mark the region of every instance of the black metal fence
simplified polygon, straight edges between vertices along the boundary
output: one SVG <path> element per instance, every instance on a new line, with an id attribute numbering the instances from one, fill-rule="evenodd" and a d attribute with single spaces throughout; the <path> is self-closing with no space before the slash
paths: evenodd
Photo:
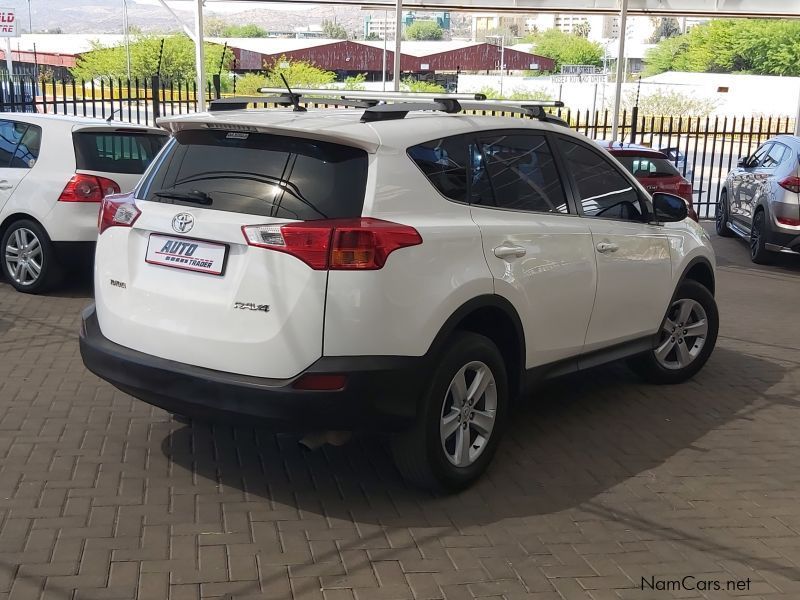
<path id="1" fill-rule="evenodd" d="M 665 151 L 681 173 L 693 184 L 696 210 L 702 218 L 713 217 L 716 202 L 728 171 L 735 166 L 739 157 L 749 155 L 763 142 L 775 135 L 795 132 L 794 118 L 779 116 L 704 117 L 675 116 L 642 116 L 634 113 L 622 112 L 617 141 L 633 142 Z M 194 82 L 168 82 L 155 77 L 142 80 L 111 80 L 105 78 L 88 81 L 47 80 L 39 82 L 31 78 L 16 77 L 12 80 L 0 80 L 0 112 L 28 112 L 66 114 L 113 119 L 126 122 L 153 125 L 158 117 L 196 112 L 198 91 Z M 572 111 L 560 108 L 559 113 L 575 129 L 595 140 L 610 140 L 612 127 L 610 112 Z M 215 75 L 202 90 L 208 100 L 220 98 L 222 94 L 219 76 Z"/>

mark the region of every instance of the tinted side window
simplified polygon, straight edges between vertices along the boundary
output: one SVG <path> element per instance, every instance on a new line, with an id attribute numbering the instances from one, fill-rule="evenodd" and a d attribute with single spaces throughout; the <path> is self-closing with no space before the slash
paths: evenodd
<path id="1" fill-rule="evenodd" d="M 467 202 L 467 136 L 459 135 L 446 138 L 438 139 L 411 147 L 407 150 L 407 154 L 423 172 L 432 185 L 443 195 L 451 199 L 461 202 Z"/>
<path id="2" fill-rule="evenodd" d="M 11 160 L 10 166 L 13 168 L 32 168 L 39 155 L 41 144 L 42 131 L 40 127 L 35 125 L 30 125 L 25 132 Z"/>
<path id="3" fill-rule="evenodd" d="M 751 157 L 746 166 L 750 168 L 760 167 L 764 161 L 766 157 L 768 151 L 771 147 L 771 142 L 760 147 Z"/>
<path id="4" fill-rule="evenodd" d="M 480 183 L 484 178 L 481 167 L 482 163 L 475 165 L 475 193 L 472 200 L 475 204 L 522 211 L 568 213 L 564 190 L 556 168 L 553 156 L 543 135 L 515 133 L 513 134 L 501 134 L 480 139 L 480 150 L 493 194 L 481 193 L 487 190 Z"/>
<path id="5" fill-rule="evenodd" d="M 9 167 L 13 156 L 28 126 L 27 124 L 10 121 L 0 121 L 0 167 Z"/>
<path id="6" fill-rule="evenodd" d="M 789 148 L 780 143 L 777 142 L 772 145 L 762 166 L 765 168 L 770 168 L 777 167 L 784 159 L 788 153 Z"/>
<path id="7" fill-rule="evenodd" d="M 576 182 L 579 199 L 583 214 L 587 216 L 637 221 L 644 220 L 638 194 L 630 182 L 618 171 L 616 167 L 598 153 L 582 145 L 560 138 L 559 145 L 568 169 Z"/>

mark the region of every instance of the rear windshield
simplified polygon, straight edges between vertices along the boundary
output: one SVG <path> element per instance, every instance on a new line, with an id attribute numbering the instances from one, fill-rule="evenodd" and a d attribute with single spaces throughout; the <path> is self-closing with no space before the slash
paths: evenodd
<path id="1" fill-rule="evenodd" d="M 168 136 L 154 133 L 141 132 L 124 132 L 111 130 L 98 132 L 94 131 L 78 131 L 73 134 L 77 169 L 84 170 L 128 174 L 143 174 L 153 159 L 168 139 Z"/>
<path id="2" fill-rule="evenodd" d="M 673 164 L 667 158 L 630 156 L 623 155 L 614 157 L 637 178 L 654 177 L 673 177 L 681 175 Z"/>
<path id="3" fill-rule="evenodd" d="M 302 138 L 266 134 L 219 130 L 192 130 L 177 133 L 163 160 L 144 187 L 144 198 L 148 200 L 254 215 L 303 220 L 360 217 L 363 207 L 368 166 L 367 152 L 352 147 Z M 201 204 L 181 199 L 181 193 L 205 199 Z"/>

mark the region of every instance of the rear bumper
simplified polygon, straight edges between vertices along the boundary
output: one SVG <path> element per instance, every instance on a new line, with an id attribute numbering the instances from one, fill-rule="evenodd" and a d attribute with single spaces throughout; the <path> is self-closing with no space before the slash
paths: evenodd
<path id="1" fill-rule="evenodd" d="M 254 419 L 278 431 L 350 430 L 393 431 L 409 426 L 416 416 L 418 402 L 429 379 L 431 362 L 425 357 L 322 357 L 297 377 L 287 380 L 267 379 L 212 370 L 154 357 L 114 343 L 103 336 L 92 304 L 83 311 L 80 335 L 81 356 L 87 368 L 119 389 L 141 400 L 174 413 L 202 419 L 253 424 Z M 341 391 L 309 391 L 293 389 L 292 383 L 302 375 L 310 373 L 332 373 L 345 375 L 348 381 Z"/>
<path id="2" fill-rule="evenodd" d="M 776 230 L 777 228 L 767 233 L 767 237 L 765 246 L 768 250 L 793 254 L 800 253 L 800 232 L 796 231 L 791 232 Z"/>

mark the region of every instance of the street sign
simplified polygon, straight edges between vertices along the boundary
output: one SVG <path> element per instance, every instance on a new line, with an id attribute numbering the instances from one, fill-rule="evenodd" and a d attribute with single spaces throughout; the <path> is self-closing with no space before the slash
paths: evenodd
<path id="1" fill-rule="evenodd" d="M 559 84 L 568 83 L 604 83 L 608 81 L 608 74 L 602 73 L 597 74 L 555 75 L 552 78 L 553 83 Z"/>
<path id="2" fill-rule="evenodd" d="M 17 37 L 19 33 L 16 19 L 15 8 L 0 8 L 0 37 Z"/>

